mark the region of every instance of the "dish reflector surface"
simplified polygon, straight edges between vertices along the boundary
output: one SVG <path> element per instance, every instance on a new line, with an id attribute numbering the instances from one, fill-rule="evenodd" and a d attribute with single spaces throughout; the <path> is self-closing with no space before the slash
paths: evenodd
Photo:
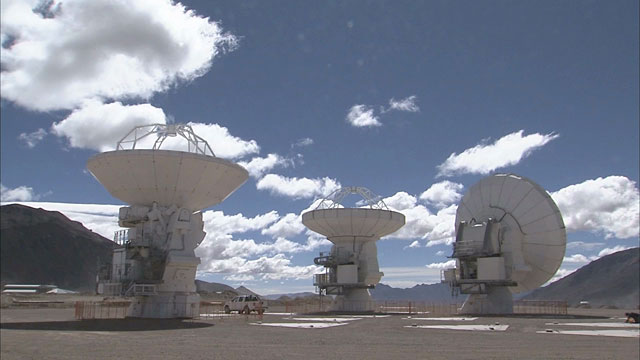
<path id="1" fill-rule="evenodd" d="M 401 228 L 405 223 L 405 215 L 394 211 L 365 208 L 333 208 L 331 209 L 319 209 L 304 213 L 302 217 L 303 224 L 313 231 L 321 234 L 329 238 L 340 236 L 373 237 L 378 238 L 391 234 Z"/>
<path id="2" fill-rule="evenodd" d="M 505 265 L 509 266 L 513 265 L 513 256 L 522 256 L 530 271 L 514 272 L 513 279 L 518 285 L 509 289 L 515 293 L 532 290 L 542 285 L 554 275 L 562 263 L 566 248 L 566 232 L 561 213 L 550 195 L 541 187 L 529 179 L 511 174 L 497 174 L 483 179 L 470 188 L 459 204 L 456 215 L 456 234 L 461 221 L 470 222 L 484 222 L 490 218 L 499 220 L 501 225 L 512 230 L 504 232 L 502 248 L 511 250 L 505 256 Z M 516 236 L 520 238 L 520 246 L 515 245 L 519 242 L 514 240 Z"/>
<path id="3" fill-rule="evenodd" d="M 89 159 L 87 167 L 94 176 L 109 192 L 113 196 L 131 205 L 151 206 L 155 201 L 162 206 L 174 205 L 195 211 L 207 208 L 223 201 L 248 179 L 248 172 L 241 166 L 216 157 L 180 151 L 136 149 L 112 151 L 98 154 Z"/>

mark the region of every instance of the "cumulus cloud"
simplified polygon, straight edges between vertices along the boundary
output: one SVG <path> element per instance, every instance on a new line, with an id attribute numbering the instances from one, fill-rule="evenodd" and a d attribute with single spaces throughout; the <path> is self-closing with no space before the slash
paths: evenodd
<path id="1" fill-rule="evenodd" d="M 372 107 L 365 105 L 353 105 L 347 115 L 346 119 L 348 123 L 355 127 L 374 127 L 381 126 L 382 124 L 375 115 Z"/>
<path id="2" fill-rule="evenodd" d="M 300 234 L 305 231 L 306 227 L 302 224 L 301 215 L 292 213 L 288 213 L 270 226 L 262 230 L 261 234 L 270 236 L 275 237 L 291 237 Z"/>
<path id="3" fill-rule="evenodd" d="M 56 135 L 67 139 L 70 147 L 106 151 L 114 150 L 117 143 L 136 126 L 156 124 L 166 124 L 167 118 L 164 111 L 149 104 L 127 105 L 117 102 L 107 104 L 94 100 L 89 100 L 84 102 L 82 107 L 75 110 L 63 120 L 52 125 L 51 132 Z M 255 140 L 244 140 L 231 134 L 228 129 L 217 124 L 188 123 L 197 135 L 205 139 L 218 157 L 230 159 L 234 159 L 259 152 L 260 148 Z M 180 137 L 166 138 L 162 146 L 163 149 L 186 150 L 186 140 Z M 156 138 L 148 137 L 137 144 L 137 148 L 151 148 Z"/>
<path id="4" fill-rule="evenodd" d="M 619 245 L 617 245 L 612 248 L 606 248 L 600 251 L 598 254 L 597 258 L 599 258 L 605 256 L 621 251 L 626 250 L 632 248 L 630 247 Z"/>
<path id="5" fill-rule="evenodd" d="M 3 97 L 26 108 L 41 111 L 76 108 L 88 99 L 109 100 L 139 98 L 146 99 L 179 83 L 191 81 L 207 72 L 214 57 L 222 52 L 235 48 L 237 40 L 232 34 L 224 33 L 219 25 L 170 0 L 142 0 L 133 2 L 122 0 L 66 0 L 62 2 L 50 2 L 48 8 L 38 1 L 2 1 L 1 28 L 3 42 L 1 52 L 2 77 L 0 86 Z M 40 4 L 39 10 L 34 10 Z"/>
<path id="6" fill-rule="evenodd" d="M 462 192 L 464 185 L 446 180 L 441 182 L 433 184 L 430 188 L 423 192 L 419 197 L 419 199 L 433 205 L 438 208 L 443 208 L 459 201 L 462 197 Z"/>
<path id="7" fill-rule="evenodd" d="M 419 241 L 417 240 L 415 240 L 408 245 L 403 247 L 403 250 L 412 249 L 420 248 L 421 246 Z"/>
<path id="8" fill-rule="evenodd" d="M 291 178 L 275 174 L 267 174 L 257 182 L 256 187 L 260 190 L 269 190 L 272 194 L 290 197 L 295 199 L 308 198 L 312 198 L 320 196 L 325 196 L 342 187 L 337 180 L 326 177 L 312 179 L 303 177 L 299 178 L 295 177 Z"/>
<path id="9" fill-rule="evenodd" d="M 257 259 L 250 260 L 240 257 L 236 257 L 210 262 L 200 268 L 198 273 L 231 273 L 239 275 L 255 275 L 267 280 L 292 279 L 309 279 L 316 273 L 320 273 L 322 268 L 314 265 L 304 266 L 295 266 L 291 264 L 291 260 L 287 258 L 282 254 L 271 257 L 264 256 Z"/>
<path id="10" fill-rule="evenodd" d="M 585 181 L 579 184 L 571 185 L 550 194 L 561 211 L 567 231 L 589 231 L 599 233 L 603 233 L 605 237 L 630 238 L 639 236 L 640 208 L 640 197 L 638 188 L 635 182 L 623 176 L 611 176 L 604 178 L 599 178 Z"/>
<path id="11" fill-rule="evenodd" d="M 412 112 L 417 112 L 420 110 L 416 103 L 417 96 L 413 95 L 406 98 L 400 100 L 396 100 L 393 98 L 389 100 L 389 109 L 386 111 L 393 110 Z"/>
<path id="12" fill-rule="evenodd" d="M 60 137 L 65 137 L 72 148 L 83 148 L 104 151 L 114 150 L 118 141 L 136 126 L 160 123 L 165 123 L 166 119 L 164 111 L 149 104 L 127 105 L 117 102 L 106 104 L 96 100 L 89 100 L 84 102 L 83 106 L 75 110 L 63 120 L 53 124 L 51 129 L 52 133 Z"/>
<path id="13" fill-rule="evenodd" d="M 587 263 L 591 261 L 591 259 L 581 254 L 575 254 L 573 255 L 564 257 L 563 262 L 568 263 Z"/>
<path id="14" fill-rule="evenodd" d="M 279 166 L 288 167 L 292 162 L 292 160 L 283 157 L 277 154 L 269 154 L 265 157 L 255 157 L 248 161 L 242 161 L 237 163 L 244 167 L 249 173 L 252 177 L 256 178 L 260 178 L 267 172 Z"/>
<path id="15" fill-rule="evenodd" d="M 37 200 L 40 196 L 36 194 L 32 187 L 24 186 L 20 186 L 16 188 L 8 188 L 0 183 L 0 201 L 4 202 L 23 201 L 28 201 Z"/>
<path id="16" fill-rule="evenodd" d="M 385 238 L 408 239 L 414 239 L 419 238 L 427 240 L 426 247 L 442 244 L 450 245 L 453 241 L 455 214 L 457 209 L 457 205 L 452 205 L 440 209 L 434 214 L 425 206 L 418 203 L 416 197 L 405 192 L 399 192 L 391 196 L 383 199 L 385 203 L 390 209 L 401 212 L 405 217 L 405 226 Z"/>
<path id="17" fill-rule="evenodd" d="M 244 140 L 238 137 L 231 135 L 227 128 L 217 124 L 193 123 L 187 124 L 191 125 L 195 133 L 206 140 L 214 152 L 216 156 L 227 159 L 237 159 L 249 155 L 258 153 L 260 148 L 255 140 Z"/>
<path id="18" fill-rule="evenodd" d="M 33 132 L 29 133 L 23 133 L 19 134 L 18 138 L 21 142 L 22 140 L 28 148 L 33 148 L 41 141 L 42 141 L 47 134 L 47 131 L 42 128 L 39 128 L 39 129 Z"/>
<path id="19" fill-rule="evenodd" d="M 453 259 L 445 262 L 436 263 L 432 263 L 425 266 L 428 268 L 433 269 L 444 269 L 455 268 L 456 266 L 456 261 L 457 260 Z"/>
<path id="20" fill-rule="evenodd" d="M 450 176 L 468 173 L 487 174 L 497 169 L 517 164 L 532 153 L 535 150 L 547 144 L 548 142 L 557 138 L 558 134 L 542 134 L 536 133 L 523 136 L 523 130 L 506 135 L 490 144 L 486 140 L 471 148 L 464 150 L 461 154 L 452 153 L 445 162 L 437 166 L 438 170 L 437 176 Z"/>
<path id="21" fill-rule="evenodd" d="M 576 271 L 579 268 L 560 268 L 551 279 L 544 284 L 543 286 L 545 286 L 556 281 L 569 275 Z"/>

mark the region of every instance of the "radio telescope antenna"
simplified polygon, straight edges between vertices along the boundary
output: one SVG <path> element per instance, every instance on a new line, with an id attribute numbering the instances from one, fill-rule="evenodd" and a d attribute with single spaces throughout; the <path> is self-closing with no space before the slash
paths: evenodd
<path id="1" fill-rule="evenodd" d="M 345 187 L 336 190 L 321 201 L 315 209 L 327 209 L 345 207 L 341 204 L 345 197 L 352 194 L 356 194 L 360 195 L 367 206 L 371 209 L 378 209 L 389 210 L 385 203 L 381 199 L 381 197 L 376 195 L 368 189 L 364 187 Z"/>
<path id="2" fill-rule="evenodd" d="M 199 259 L 194 252 L 205 236 L 202 210 L 222 202 L 248 179 L 248 172 L 241 166 L 216 157 L 208 143 L 194 132 L 191 126 L 183 124 L 154 124 L 135 127 L 117 143 L 116 150 L 97 154 L 88 160 L 87 167 L 92 174 L 113 196 L 130 205 L 119 209 L 119 225 L 127 229 L 117 232 L 115 239 L 123 246 L 114 250 L 111 273 L 98 282 L 99 294 L 134 297 L 126 316 L 149 318 L 191 318 L 199 314 L 199 300 L 194 281 Z M 177 145 L 183 145 L 186 151 L 172 150 Z M 172 140 L 170 146 L 166 140 L 174 137 L 182 143 Z"/>
<path id="3" fill-rule="evenodd" d="M 370 312 L 375 309 L 368 289 L 374 288 L 384 274 L 379 270 L 376 241 L 400 229 L 405 223 L 405 216 L 401 213 L 389 210 L 382 200 L 366 188 L 360 187 L 346 187 L 336 191 L 320 202 L 316 209 L 302 214 L 302 222 L 309 229 L 325 236 L 334 244 L 329 254 L 322 254 L 314 260 L 314 264 L 325 266 L 325 273 L 315 275 L 314 284 L 320 292 L 329 295 L 336 295 L 334 311 Z M 368 206 L 361 208 L 346 208 L 340 203 L 348 194 L 359 194 Z"/>
<path id="4" fill-rule="evenodd" d="M 153 144 L 152 149 L 159 150 L 165 140 L 169 137 L 174 137 L 179 136 L 186 140 L 187 144 L 187 152 L 191 152 L 203 155 L 215 156 L 207 141 L 202 138 L 195 133 L 190 125 L 184 124 L 151 124 L 149 125 L 137 126 L 121 139 L 117 144 L 117 150 L 133 150 L 142 143 L 143 139 L 156 135 L 156 139 Z"/>
<path id="5" fill-rule="evenodd" d="M 566 247 L 566 232 L 562 216 L 556 204 L 545 190 L 529 179 L 513 174 L 497 174 L 485 178 L 476 183 L 464 196 L 458 206 L 455 225 L 456 235 L 452 257 L 457 260 L 457 268 L 444 270 L 444 280 L 464 294 L 471 294 L 461 309 L 463 313 L 490 314 L 513 313 L 512 293 L 518 293 L 533 290 L 552 278 L 562 263 Z"/>

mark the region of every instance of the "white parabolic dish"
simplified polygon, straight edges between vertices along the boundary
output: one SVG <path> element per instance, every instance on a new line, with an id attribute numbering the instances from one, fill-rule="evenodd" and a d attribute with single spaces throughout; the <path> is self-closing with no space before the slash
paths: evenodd
<path id="1" fill-rule="evenodd" d="M 87 164 L 88 169 L 94 176 L 109 192 L 113 196 L 131 205 L 149 206 L 156 202 L 161 206 L 169 206 L 174 205 L 195 211 L 207 208 L 223 201 L 248 179 L 248 173 L 243 167 L 216 157 L 188 152 L 164 150 L 133 149 L 135 150 L 120 150 L 101 153 L 90 158 Z"/>
<path id="2" fill-rule="evenodd" d="M 331 209 L 319 209 L 307 212 L 303 214 L 302 219 L 304 225 L 313 231 L 321 234 L 329 238 L 344 236 L 369 237 L 379 238 L 395 232 L 405 224 L 405 216 L 400 213 L 388 210 L 364 208 L 333 208 Z"/>
<path id="3" fill-rule="evenodd" d="M 566 232 L 561 213 L 550 195 L 541 187 L 529 179 L 511 174 L 497 174 L 483 179 L 470 188 L 459 204 L 456 216 L 456 234 L 461 221 L 469 222 L 473 219 L 477 222 L 484 222 L 490 218 L 498 220 L 505 229 L 502 246 L 507 267 L 513 265 L 513 256 L 521 256 L 529 271 L 515 272 L 512 278 L 518 285 L 509 289 L 514 293 L 532 290 L 542 285 L 554 275 L 562 263 L 566 247 Z M 522 247 L 517 246 L 518 241 Z"/>

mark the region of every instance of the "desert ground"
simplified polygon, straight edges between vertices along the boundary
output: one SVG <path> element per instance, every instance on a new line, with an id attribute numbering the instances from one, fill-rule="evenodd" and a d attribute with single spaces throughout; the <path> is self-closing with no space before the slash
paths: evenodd
<path id="1" fill-rule="evenodd" d="M 434 319 L 428 314 L 399 314 L 384 316 L 299 315 L 279 312 L 283 309 L 270 309 L 264 316 L 252 315 L 217 315 L 205 318 L 189 320 L 111 319 L 76 320 L 73 306 L 56 307 L 6 308 L 1 309 L 0 356 L 3 360 L 20 359 L 178 359 L 445 359 L 639 359 L 638 325 L 623 324 L 625 310 L 611 309 L 569 309 L 570 316 L 502 317 L 483 317 L 462 321 L 459 316 L 445 320 Z M 625 332 L 627 337 L 563 334 L 559 331 L 598 331 Z M 474 325 L 484 330 L 459 330 L 432 328 L 427 326 L 460 326 Z M 593 323 L 606 326 L 594 328 Z"/>

